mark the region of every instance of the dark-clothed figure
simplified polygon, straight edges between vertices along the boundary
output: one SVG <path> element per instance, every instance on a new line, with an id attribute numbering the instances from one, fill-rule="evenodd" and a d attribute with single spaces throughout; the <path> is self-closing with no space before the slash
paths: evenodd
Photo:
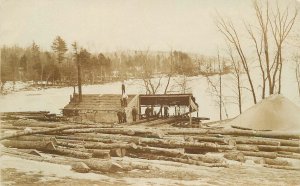
<path id="1" fill-rule="evenodd" d="M 127 121 L 125 109 L 124 109 L 122 114 L 123 122 L 124 123 L 128 122 Z"/>
<path id="2" fill-rule="evenodd" d="M 132 116 L 134 123 L 136 121 L 137 111 L 136 107 L 134 106 L 132 109 Z"/>
<path id="3" fill-rule="evenodd" d="M 123 80 L 122 85 L 122 94 L 125 94 L 125 85 Z"/>
<path id="4" fill-rule="evenodd" d="M 148 106 L 145 110 L 145 114 L 148 121 L 150 117 L 151 110 Z"/>
<path id="5" fill-rule="evenodd" d="M 169 109 L 168 105 L 167 107 L 166 105 L 164 108 L 164 116 L 166 119 L 169 115 L 168 111 Z"/>
<path id="6" fill-rule="evenodd" d="M 123 104 L 124 107 L 127 107 L 127 101 L 128 97 L 127 94 L 124 93 L 122 96 Z"/>
<path id="7" fill-rule="evenodd" d="M 124 105 L 123 100 L 123 98 L 120 99 L 121 107 L 125 106 Z"/>
<path id="8" fill-rule="evenodd" d="M 118 121 L 120 123 L 124 122 L 123 121 L 122 117 L 122 113 L 120 109 L 117 113 Z"/>

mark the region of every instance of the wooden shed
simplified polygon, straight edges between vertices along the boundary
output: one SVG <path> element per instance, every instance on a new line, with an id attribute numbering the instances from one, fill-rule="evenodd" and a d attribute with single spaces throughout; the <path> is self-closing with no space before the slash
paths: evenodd
<path id="1" fill-rule="evenodd" d="M 106 122 L 113 123 L 118 121 L 117 116 L 117 112 L 122 109 L 120 101 L 122 95 L 116 94 L 82 94 L 82 102 L 79 102 L 79 98 L 78 94 L 73 94 L 75 95 L 70 96 L 70 100 L 68 104 L 62 109 L 64 116 L 71 117 L 78 121 Z M 128 105 L 125 109 L 128 118 L 129 120 L 131 116 L 130 112 L 133 106 L 137 107 L 138 95 L 128 95 Z"/>
<path id="2" fill-rule="evenodd" d="M 122 109 L 120 100 L 122 95 L 118 94 L 82 94 L 82 100 L 80 103 L 78 94 L 73 94 L 75 95 L 70 96 L 70 101 L 63 109 L 63 115 L 65 116 L 74 118 L 76 121 L 80 121 L 103 122 L 113 123 L 118 122 L 117 116 L 117 112 Z M 154 95 L 128 95 L 128 105 L 124 108 L 127 116 L 127 121 L 131 122 L 132 118 L 131 111 L 134 106 L 138 109 L 138 113 L 141 117 L 142 111 L 142 107 L 152 106 L 153 107 L 161 107 L 166 105 L 170 107 L 175 106 L 185 106 L 190 109 L 188 109 L 187 113 L 181 113 L 184 114 L 189 114 L 190 118 L 192 112 L 198 111 L 198 106 L 192 94 L 158 94 Z"/>

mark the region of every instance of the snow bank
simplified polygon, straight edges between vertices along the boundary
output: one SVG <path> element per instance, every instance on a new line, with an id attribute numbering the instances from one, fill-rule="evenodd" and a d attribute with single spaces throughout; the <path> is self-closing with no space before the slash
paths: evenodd
<path id="1" fill-rule="evenodd" d="M 45 162 L 41 162 L 24 159 L 20 158 L 4 155 L 0 157 L 0 169 L 2 170 L 6 168 L 14 168 L 18 170 L 23 172 L 30 173 L 42 174 L 44 178 L 44 181 L 49 180 L 64 178 L 66 177 L 75 179 L 79 179 L 98 180 L 112 182 L 114 181 L 114 179 L 104 175 L 92 173 L 87 173 L 83 174 L 75 172 L 71 170 L 71 166 L 67 165 L 62 165 Z"/>
<path id="2" fill-rule="evenodd" d="M 235 119 L 228 123 L 228 125 L 232 125 L 259 130 L 263 130 L 286 131 L 300 131 L 300 108 L 288 99 L 281 95 L 272 95 L 253 106 L 244 112 Z"/>

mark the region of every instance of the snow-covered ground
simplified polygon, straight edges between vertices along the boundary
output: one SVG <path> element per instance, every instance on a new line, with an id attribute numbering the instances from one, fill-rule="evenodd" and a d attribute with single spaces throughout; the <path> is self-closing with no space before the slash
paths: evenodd
<path id="1" fill-rule="evenodd" d="M 65 87 L 63 88 L 51 88 L 40 90 L 23 90 L 5 95 L 0 95 L 0 112 L 21 111 L 48 111 L 59 114 L 64 106 L 69 102 L 70 96 L 73 92 L 73 87 Z M 202 76 L 187 77 L 187 88 L 191 88 L 185 92 L 192 92 L 199 106 L 199 116 L 211 118 L 211 122 L 219 119 L 219 110 L 216 97 L 212 96 L 212 95 L 208 88 L 208 83 L 206 78 Z M 282 86 L 282 95 L 290 100 L 297 105 L 300 106 L 300 98 L 298 94 L 296 80 L 293 68 L 293 64 L 289 66 L 285 66 L 283 75 Z M 233 83 L 233 76 L 229 74 L 223 76 L 223 93 L 225 101 L 225 106 L 229 119 L 238 115 L 238 107 L 236 103 L 236 97 L 234 91 L 235 87 Z M 121 94 L 121 82 L 114 82 L 101 85 L 91 85 L 83 86 L 83 94 Z M 142 80 L 129 80 L 125 82 L 126 86 L 126 92 L 129 94 L 144 94 L 145 92 Z M 248 90 L 243 89 L 243 111 L 253 106 L 252 96 Z M 183 77 L 178 76 L 173 78 L 170 84 L 169 89 L 171 93 L 182 93 L 181 88 L 175 85 L 183 81 Z M 258 71 L 256 76 L 253 76 L 257 94 L 262 90 L 258 85 L 261 80 Z M 167 82 L 167 78 L 163 78 L 158 92 L 162 93 Z M 213 81 L 217 81 L 219 77 L 218 75 L 210 77 Z M 247 86 L 246 77 L 243 77 L 243 86 Z M 226 114 L 223 108 L 223 119 L 226 119 Z M 154 81 L 158 81 L 158 77 L 152 80 Z"/>

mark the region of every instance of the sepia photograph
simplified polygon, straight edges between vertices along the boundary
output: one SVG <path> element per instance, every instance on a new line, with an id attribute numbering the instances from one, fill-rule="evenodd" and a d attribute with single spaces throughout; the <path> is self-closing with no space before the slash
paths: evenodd
<path id="1" fill-rule="evenodd" d="M 7 186 L 171 186 L 215 186 L 228 185 L 255 186 L 259 185 L 274 186 L 291 186 L 300 185 L 300 0 L 0 0 L 0 186 Z"/>

